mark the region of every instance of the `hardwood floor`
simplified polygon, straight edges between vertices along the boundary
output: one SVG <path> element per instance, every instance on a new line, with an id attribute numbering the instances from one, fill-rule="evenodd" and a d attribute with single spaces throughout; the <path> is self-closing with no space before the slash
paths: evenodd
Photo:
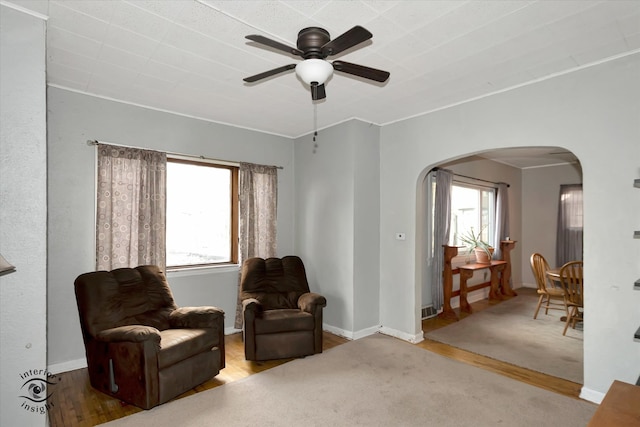
<path id="1" fill-rule="evenodd" d="M 95 390 L 90 385 L 86 368 L 58 374 L 60 379 L 49 401 L 49 421 L 51 427 L 92 426 L 143 411 L 139 408 L 121 402 Z M 463 350 L 431 340 L 426 339 L 416 345 L 421 348 L 456 360 L 548 390 L 577 399 L 583 385 L 522 368 Z M 261 362 L 252 362 L 244 360 L 244 350 L 241 333 L 226 336 L 225 342 L 226 350 L 226 367 L 214 378 L 176 398 L 177 399 L 210 389 L 286 363 L 292 359 Z M 350 340 L 324 331 L 323 349 L 327 350 Z M 437 318 L 423 320 L 422 327 L 425 333 L 445 326 L 453 322 Z M 484 300 L 472 304 L 473 310 L 477 312 L 494 304 Z"/>

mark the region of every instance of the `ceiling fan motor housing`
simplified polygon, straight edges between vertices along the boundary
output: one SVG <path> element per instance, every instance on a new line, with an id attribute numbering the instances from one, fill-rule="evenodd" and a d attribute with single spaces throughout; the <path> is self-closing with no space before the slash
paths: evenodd
<path id="1" fill-rule="evenodd" d="M 297 48 L 304 53 L 303 57 L 306 59 L 316 58 L 317 59 L 324 59 L 329 54 L 323 54 L 322 47 L 330 41 L 330 34 L 324 29 L 317 27 L 309 27 L 304 29 L 303 29 L 298 33 Z"/>

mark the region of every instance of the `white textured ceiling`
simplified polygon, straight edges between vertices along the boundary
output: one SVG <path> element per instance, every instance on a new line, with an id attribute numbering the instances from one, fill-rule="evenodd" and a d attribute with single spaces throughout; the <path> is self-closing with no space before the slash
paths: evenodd
<path id="1" fill-rule="evenodd" d="M 292 71 L 251 85 L 241 79 L 283 65 L 299 62 L 299 58 L 261 47 L 243 37 L 257 33 L 295 47 L 298 30 L 317 25 L 329 31 L 332 39 L 358 24 L 373 32 L 373 39 L 333 57 L 391 72 L 391 77 L 384 85 L 336 72 L 326 85 L 327 99 L 317 102 L 317 125 L 319 129 L 354 117 L 382 125 L 625 54 L 640 51 L 640 1 L 214 1 L 210 0 L 150 1 L 49 0 L 47 80 L 53 86 L 294 138 L 314 130 L 314 107 L 308 90 Z"/>

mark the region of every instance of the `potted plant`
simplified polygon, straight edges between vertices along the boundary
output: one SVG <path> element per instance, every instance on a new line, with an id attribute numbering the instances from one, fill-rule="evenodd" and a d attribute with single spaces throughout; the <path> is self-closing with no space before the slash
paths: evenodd
<path id="1" fill-rule="evenodd" d="M 460 239 L 465 245 L 469 247 L 469 253 L 475 250 L 476 263 L 487 264 L 491 263 L 491 261 L 494 249 L 490 244 L 482 240 L 481 235 L 484 228 L 476 234 L 471 226 L 470 230 L 460 235 Z"/>

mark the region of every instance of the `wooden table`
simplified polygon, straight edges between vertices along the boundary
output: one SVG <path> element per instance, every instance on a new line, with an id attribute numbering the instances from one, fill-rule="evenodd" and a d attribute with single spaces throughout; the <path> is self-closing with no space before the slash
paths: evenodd
<path id="1" fill-rule="evenodd" d="M 506 280 L 506 282 L 502 288 L 503 294 L 509 296 L 517 296 L 516 291 L 512 289 L 510 285 L 511 275 L 511 260 L 510 253 L 515 247 L 517 241 L 509 240 L 500 240 L 500 248 L 502 255 L 502 260 L 507 262 L 503 275 Z"/>
<path id="2" fill-rule="evenodd" d="M 547 276 L 554 282 L 561 283 L 561 281 L 560 272 L 561 268 L 553 268 L 555 269 L 551 269 L 546 272 Z"/>
<path id="3" fill-rule="evenodd" d="M 640 425 L 640 386 L 637 386 L 616 380 L 612 384 L 588 425 L 588 427 L 636 427 Z"/>
<path id="4" fill-rule="evenodd" d="M 517 296 L 516 292 L 510 287 L 511 268 L 510 267 L 510 252 L 515 246 L 516 241 L 506 240 L 500 242 L 500 247 L 502 252 L 503 260 L 499 260 L 493 261 L 489 264 L 467 264 L 454 269 L 452 266 L 452 260 L 458 253 L 458 247 L 453 246 L 443 245 L 444 255 L 443 282 L 443 310 L 438 316 L 445 319 L 458 320 L 458 317 L 451 305 L 451 298 L 460 295 L 460 309 L 464 312 L 471 313 L 472 311 L 467 299 L 467 293 L 473 291 L 490 286 L 489 299 L 500 300 L 505 296 Z M 491 272 L 491 281 L 470 287 L 467 287 L 467 280 L 472 277 L 474 271 L 488 268 Z M 457 291 L 453 291 L 453 274 L 460 274 L 460 289 Z"/>
<path id="5" fill-rule="evenodd" d="M 502 288 L 504 289 L 508 288 L 508 282 L 504 283 L 506 280 L 506 276 L 504 273 L 508 263 L 506 261 L 492 260 L 490 264 L 483 263 L 485 264 L 478 263 L 461 265 L 459 268 L 460 272 L 460 308 L 462 312 L 472 313 L 471 305 L 468 303 L 467 296 L 469 290 L 467 287 L 467 280 L 473 276 L 474 272 L 478 270 L 489 269 L 490 271 L 490 283 L 489 300 L 500 300 L 504 299 L 500 287 L 499 276 L 502 276 Z"/>
<path id="6" fill-rule="evenodd" d="M 553 283 L 555 287 L 562 287 L 561 282 L 562 282 L 560 274 L 561 268 L 555 268 L 547 271 L 546 274 L 548 277 Z M 567 317 L 565 316 L 561 316 L 560 321 L 565 322 Z"/>

